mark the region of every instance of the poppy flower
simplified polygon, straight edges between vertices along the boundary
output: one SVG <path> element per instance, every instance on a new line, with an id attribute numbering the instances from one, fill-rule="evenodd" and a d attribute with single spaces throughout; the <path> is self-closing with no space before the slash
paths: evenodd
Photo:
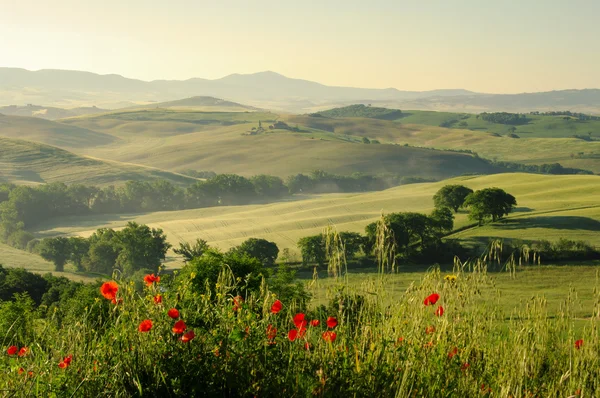
<path id="1" fill-rule="evenodd" d="M 143 278 L 148 287 L 152 285 L 154 282 L 159 283 L 160 281 L 160 276 L 155 276 L 155 274 L 147 274 L 149 275 L 145 275 L 144 278 Z"/>
<path id="2" fill-rule="evenodd" d="M 152 321 L 148 319 L 146 319 L 141 322 L 138 328 L 139 331 L 142 332 L 147 332 L 151 330 L 153 325 Z"/>
<path id="3" fill-rule="evenodd" d="M 433 293 L 425 298 L 424 303 L 425 306 L 432 305 L 436 304 L 440 297 L 439 294 L 435 293 Z"/>
<path id="4" fill-rule="evenodd" d="M 463 371 L 467 370 L 470 366 L 470 364 L 468 363 L 463 363 L 461 366 L 461 370 Z"/>
<path id="5" fill-rule="evenodd" d="M 243 302 L 244 302 L 243 297 L 238 295 L 239 296 L 234 297 L 233 300 L 234 305 L 232 310 L 237 312 L 241 307 Z"/>
<path id="6" fill-rule="evenodd" d="M 306 327 L 307 326 L 307 322 L 305 319 L 305 314 L 303 313 L 299 313 L 295 315 L 293 320 L 295 325 L 297 329 L 302 329 Z"/>
<path id="7" fill-rule="evenodd" d="M 11 355 L 15 355 L 18 351 L 18 347 L 13 345 L 14 346 L 10 346 L 7 350 L 7 354 L 13 356 Z"/>
<path id="8" fill-rule="evenodd" d="M 311 346 L 309 342 L 305 342 L 304 346 L 305 350 L 310 350 Z"/>
<path id="9" fill-rule="evenodd" d="M 181 341 L 185 343 L 190 341 L 195 338 L 195 333 L 192 331 L 190 331 L 186 333 L 181 337 Z"/>
<path id="10" fill-rule="evenodd" d="M 167 314 L 170 318 L 175 319 L 179 318 L 179 314 L 180 315 L 178 310 L 174 308 L 171 308 L 167 313 Z"/>
<path id="11" fill-rule="evenodd" d="M 29 349 L 26 347 L 22 347 L 19 351 L 17 355 L 20 357 L 22 357 L 26 355 L 28 353 Z"/>
<path id="12" fill-rule="evenodd" d="M 291 329 L 288 333 L 288 339 L 291 341 L 293 341 L 297 339 L 298 337 L 298 330 L 294 329 Z"/>
<path id="13" fill-rule="evenodd" d="M 434 326 L 428 326 L 426 329 L 426 334 L 431 334 L 435 332 L 435 330 Z"/>
<path id="14" fill-rule="evenodd" d="M 320 320 L 316 319 L 314 319 L 310 321 L 310 325 L 314 327 L 318 327 L 320 324 Z"/>
<path id="15" fill-rule="evenodd" d="M 282 308 L 282 303 L 280 300 L 276 300 L 272 306 L 271 309 L 271 313 L 273 314 L 277 314 Z"/>
<path id="16" fill-rule="evenodd" d="M 18 370 L 18 374 L 20 374 L 24 373 L 24 370 L 21 366 Z"/>
<path id="17" fill-rule="evenodd" d="M 328 328 L 332 329 L 336 327 L 338 323 L 336 318 L 334 317 L 328 317 L 327 322 L 326 321 Z"/>
<path id="18" fill-rule="evenodd" d="M 69 355 L 67 356 L 63 359 L 63 363 L 64 361 L 67 365 L 71 365 L 70 364 L 72 360 L 72 355 Z"/>
<path id="19" fill-rule="evenodd" d="M 444 312 L 444 308 L 441 306 L 439 306 L 436 311 L 435 314 L 436 315 L 439 317 L 443 316 Z"/>
<path id="20" fill-rule="evenodd" d="M 156 294 L 153 298 L 155 304 L 161 304 L 162 302 L 162 295 L 158 294 L 157 296 Z"/>
<path id="21" fill-rule="evenodd" d="M 327 342 L 333 342 L 335 341 L 337 336 L 335 332 L 331 331 L 326 331 L 322 334 L 322 338 Z"/>
<path id="22" fill-rule="evenodd" d="M 456 355 L 457 355 L 458 351 L 457 347 L 454 347 L 448 354 L 448 358 L 451 359 Z"/>
<path id="23" fill-rule="evenodd" d="M 68 364 L 63 361 L 61 361 L 62 362 L 59 362 L 58 366 L 60 367 L 58 368 L 64 369 L 68 367 Z"/>
<path id="24" fill-rule="evenodd" d="M 106 299 L 111 300 L 115 300 L 117 291 L 118 291 L 118 287 L 117 283 L 113 281 L 109 281 L 102 284 L 103 285 L 99 288 L 101 293 Z"/>
<path id="25" fill-rule="evenodd" d="M 583 343 L 584 343 L 582 339 L 575 341 L 575 345 L 574 343 L 576 349 L 580 349 L 583 345 Z"/>
<path id="26" fill-rule="evenodd" d="M 276 339 L 275 338 L 277 334 L 277 329 L 272 326 L 270 323 L 267 328 L 267 338 L 270 340 Z"/>
<path id="27" fill-rule="evenodd" d="M 176 322 L 173 327 L 172 330 L 175 334 L 183 334 L 186 329 L 186 325 L 184 321 L 182 320 L 180 320 Z"/>

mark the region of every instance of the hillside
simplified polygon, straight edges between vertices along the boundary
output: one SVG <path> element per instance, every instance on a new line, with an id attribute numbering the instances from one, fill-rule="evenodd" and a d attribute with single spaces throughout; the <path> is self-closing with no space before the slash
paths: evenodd
<path id="1" fill-rule="evenodd" d="M 51 120 L 78 116 L 106 112 L 106 110 L 95 107 L 81 107 L 69 109 L 28 104 L 30 105 L 22 106 L 13 105 L 0 107 L 0 113 L 5 115 L 14 116 L 21 116 L 36 117 Z"/>
<path id="2" fill-rule="evenodd" d="M 193 178 L 152 168 L 95 159 L 79 156 L 65 150 L 47 145 L 21 140 L 0 138 L 0 181 L 15 183 L 38 183 L 61 182 L 72 184 L 77 183 L 100 186 L 121 184 L 129 180 L 144 180 L 162 178 L 178 184 L 195 182 Z"/>
<path id="3" fill-rule="evenodd" d="M 336 118 L 355 117 L 389 120 L 395 120 L 402 117 L 402 113 L 400 110 L 367 106 L 361 104 L 357 104 L 340 108 L 336 108 L 316 113 L 311 115 L 313 117 L 317 117 L 319 116 Z"/>
<path id="4" fill-rule="evenodd" d="M 212 111 L 233 112 L 254 111 L 258 109 L 256 108 L 217 98 L 205 96 L 197 96 L 178 100 L 163 102 L 155 102 L 144 105 L 131 107 L 137 109 L 149 109 L 153 108 L 170 109 L 193 109 L 199 111 Z"/>
<path id="5" fill-rule="evenodd" d="M 133 220 L 163 229 L 172 244 L 202 238 L 224 249 L 237 244 L 250 237 L 262 237 L 276 242 L 281 249 L 286 248 L 296 251 L 296 242 L 301 237 L 319 233 L 329 224 L 334 224 L 338 230 L 363 232 L 366 225 L 379 217 L 382 212 L 386 213 L 402 211 L 429 212 L 433 207 L 432 197 L 439 188 L 446 184 L 459 183 L 474 189 L 490 187 L 499 187 L 517 197 L 518 207 L 505 222 L 464 231 L 456 235 L 462 239 L 478 239 L 497 236 L 529 240 L 566 238 L 586 240 L 600 246 L 600 206 L 597 199 L 600 195 L 600 176 L 550 176 L 526 174 L 501 174 L 491 176 L 463 177 L 441 182 L 407 185 L 380 192 L 356 194 L 332 194 L 308 197 L 304 199 L 261 205 L 209 208 L 169 212 L 160 212 L 134 216 L 98 216 L 66 218 L 42 225 L 37 232 L 41 236 L 64 234 L 90 235 L 96 228 L 107 227 L 118 228 Z M 470 223 L 465 212 L 460 212 L 456 220 L 456 228 Z"/>

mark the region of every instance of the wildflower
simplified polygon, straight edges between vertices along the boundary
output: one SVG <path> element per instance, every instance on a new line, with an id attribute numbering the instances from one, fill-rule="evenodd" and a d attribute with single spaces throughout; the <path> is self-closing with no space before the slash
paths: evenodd
<path id="1" fill-rule="evenodd" d="M 155 276 L 154 272 L 153 274 L 149 274 L 144 276 L 144 278 L 143 278 L 147 286 L 150 287 L 154 282 L 159 283 L 160 281 L 160 276 Z"/>
<path id="2" fill-rule="evenodd" d="M 431 334 L 435 332 L 435 330 L 434 326 L 428 326 L 426 329 L 426 334 Z"/>
<path id="3" fill-rule="evenodd" d="M 232 310 L 237 312 L 241 307 L 243 302 L 244 302 L 243 297 L 239 296 L 234 297 L 233 300 L 234 305 Z"/>
<path id="4" fill-rule="evenodd" d="M 322 335 L 323 340 L 324 340 L 327 342 L 333 342 L 335 341 L 337 336 L 335 332 L 331 331 L 325 331 Z"/>
<path id="5" fill-rule="evenodd" d="M 318 327 L 320 324 L 320 320 L 316 319 L 314 319 L 310 321 L 310 325 L 314 327 Z"/>
<path id="6" fill-rule="evenodd" d="M 272 306 L 271 309 L 271 313 L 273 314 L 277 314 L 282 308 L 282 304 L 280 300 L 276 300 Z"/>
<path id="7" fill-rule="evenodd" d="M 432 305 L 436 304 L 440 297 L 439 294 L 435 293 L 433 293 L 425 298 L 424 303 L 425 306 Z"/>
<path id="8" fill-rule="evenodd" d="M 20 374 L 24 373 L 24 370 L 21 366 L 18 370 L 18 374 Z"/>
<path id="9" fill-rule="evenodd" d="M 162 295 L 158 294 L 153 297 L 153 299 L 155 304 L 161 304 L 162 302 Z"/>
<path id="10" fill-rule="evenodd" d="M 338 323 L 336 318 L 334 317 L 328 317 L 327 322 L 326 321 L 328 328 L 332 329 L 336 327 Z"/>
<path id="11" fill-rule="evenodd" d="M 267 338 L 270 340 L 276 339 L 275 338 L 277 334 L 277 329 L 272 326 L 270 323 L 267 328 Z"/>
<path id="12" fill-rule="evenodd" d="M 29 377 L 33 377 L 33 375 L 34 375 L 32 371 L 29 371 L 28 374 Z"/>
<path id="13" fill-rule="evenodd" d="M 576 349 L 580 349 L 582 347 L 583 343 L 584 343 L 582 339 L 580 339 L 574 342 L 576 343 L 574 344 Z"/>
<path id="14" fill-rule="evenodd" d="M 117 291 L 118 291 L 118 286 L 116 282 L 112 281 L 103 283 L 100 289 L 101 294 L 107 299 L 113 301 L 111 300 L 115 300 Z"/>
<path id="15" fill-rule="evenodd" d="M 446 281 L 451 282 L 451 283 L 456 281 L 457 277 L 456 275 L 448 274 L 450 275 L 446 275 L 444 278 Z"/>
<path id="16" fill-rule="evenodd" d="M 61 361 L 62 362 L 59 362 L 58 366 L 60 367 L 58 368 L 64 369 L 68 367 L 68 364 L 63 361 Z"/>
<path id="17" fill-rule="evenodd" d="M 179 318 L 179 311 L 177 309 L 173 308 L 171 308 L 167 313 L 167 314 L 170 318 L 175 319 Z"/>
<path id="18" fill-rule="evenodd" d="M 178 320 L 180 321 L 177 321 L 172 329 L 172 331 L 176 334 L 183 334 L 186 329 L 186 325 L 184 321 L 182 320 Z"/>
<path id="19" fill-rule="evenodd" d="M 305 314 L 303 313 L 299 313 L 294 316 L 294 323 L 297 329 L 302 329 L 306 327 L 307 323 L 307 322 L 305 319 Z"/>
<path id="20" fill-rule="evenodd" d="M 468 363 L 464 363 L 462 364 L 460 369 L 463 371 L 466 371 L 470 366 L 470 364 Z"/>
<path id="21" fill-rule="evenodd" d="M 311 346 L 309 342 L 305 342 L 304 346 L 305 350 L 308 350 L 306 351 L 310 350 Z"/>
<path id="22" fill-rule="evenodd" d="M 448 358 L 451 359 L 456 355 L 457 355 L 458 351 L 457 347 L 454 347 L 448 354 Z"/>
<path id="23" fill-rule="evenodd" d="M 436 315 L 439 317 L 443 316 L 444 312 L 444 308 L 441 306 L 439 306 L 436 311 L 435 314 Z"/>
<path id="24" fill-rule="evenodd" d="M 122 298 L 119 298 L 117 301 L 116 298 L 113 298 L 111 301 L 111 303 L 115 305 L 120 304 L 124 301 L 123 300 Z"/>
<path id="25" fill-rule="evenodd" d="M 150 331 L 153 325 L 152 321 L 148 319 L 146 319 L 141 322 L 138 328 L 138 331 L 142 332 L 146 332 Z"/>
<path id="26" fill-rule="evenodd" d="M 18 351 L 18 347 L 13 345 L 14 346 L 10 346 L 7 350 L 7 354 L 11 356 L 16 354 Z"/>
<path id="27" fill-rule="evenodd" d="M 181 338 L 181 341 L 185 343 L 190 341 L 195 338 L 195 333 L 192 331 L 188 331 L 188 332 L 184 334 Z"/>
<path id="28" fill-rule="evenodd" d="M 72 356 L 71 354 L 67 356 L 63 359 L 63 363 L 64 361 L 67 365 L 71 365 L 70 364 L 72 360 Z"/>
<path id="29" fill-rule="evenodd" d="M 29 349 L 26 347 L 22 347 L 19 351 L 17 355 L 20 357 L 22 357 L 26 355 L 28 353 Z"/>
<path id="30" fill-rule="evenodd" d="M 294 329 L 291 329 L 288 333 L 288 339 L 291 341 L 293 341 L 297 339 L 298 337 L 298 330 Z"/>

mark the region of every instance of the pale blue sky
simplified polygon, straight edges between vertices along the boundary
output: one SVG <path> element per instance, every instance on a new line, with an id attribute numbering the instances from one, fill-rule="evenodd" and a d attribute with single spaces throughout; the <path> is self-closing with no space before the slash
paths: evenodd
<path id="1" fill-rule="evenodd" d="M 518 92 L 573 88 L 600 88 L 600 0 L 369 0 L 292 1 L 282 0 L 172 0 L 168 1 L 142 0 L 0 0 L 0 65 L 33 69 L 52 68 L 86 70 L 101 73 L 116 73 L 145 80 L 199 77 L 218 78 L 231 73 L 249 73 L 267 70 L 333 85 L 424 90 L 440 88 L 463 88 L 485 92 Z"/>

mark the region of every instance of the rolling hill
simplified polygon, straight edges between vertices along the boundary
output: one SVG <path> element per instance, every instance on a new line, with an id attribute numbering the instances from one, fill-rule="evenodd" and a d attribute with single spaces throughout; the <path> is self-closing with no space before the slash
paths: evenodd
<path id="1" fill-rule="evenodd" d="M 518 208 L 503 222 L 465 230 L 453 236 L 468 240 L 495 237 L 517 238 L 522 240 L 557 239 L 561 237 L 586 240 L 600 246 L 600 205 L 597 200 L 600 195 L 600 176 L 549 176 L 517 173 L 472 177 L 463 177 L 435 183 L 412 184 L 378 192 L 354 194 L 332 194 L 307 197 L 303 200 L 294 200 L 263 205 L 221 207 L 134 215 L 74 217 L 58 219 L 40 226 L 36 233 L 40 237 L 62 234 L 87 236 L 98 228 L 105 227 L 118 228 L 124 226 L 129 220 L 162 228 L 172 244 L 202 238 L 223 249 L 236 245 L 251 237 L 262 237 L 276 242 L 281 249 L 286 248 L 296 251 L 296 243 L 299 238 L 318 233 L 329 224 L 334 224 L 339 231 L 345 230 L 363 232 L 366 225 L 384 213 L 403 211 L 430 212 L 433 207 L 432 197 L 441 186 L 452 183 L 463 184 L 473 189 L 500 187 L 515 196 L 518 202 Z M 459 212 L 454 226 L 461 227 L 470 223 L 465 212 Z"/>
<path id="2" fill-rule="evenodd" d="M 106 110 L 95 107 L 83 107 L 68 109 L 35 105 L 30 104 L 25 106 L 21 106 L 13 105 L 0 107 L 0 113 L 4 115 L 15 116 L 22 116 L 37 117 L 50 120 L 54 120 L 71 117 L 106 112 Z"/>
<path id="3" fill-rule="evenodd" d="M 79 156 L 65 150 L 47 145 L 21 140 L 0 138 L 0 181 L 23 184 L 31 184 L 57 182 L 63 182 L 69 184 L 77 183 L 100 186 L 121 184 L 129 180 L 147 180 L 159 178 L 166 179 L 176 184 L 189 184 L 195 182 L 193 178 L 152 168 L 126 164 L 112 161 L 106 161 Z"/>

